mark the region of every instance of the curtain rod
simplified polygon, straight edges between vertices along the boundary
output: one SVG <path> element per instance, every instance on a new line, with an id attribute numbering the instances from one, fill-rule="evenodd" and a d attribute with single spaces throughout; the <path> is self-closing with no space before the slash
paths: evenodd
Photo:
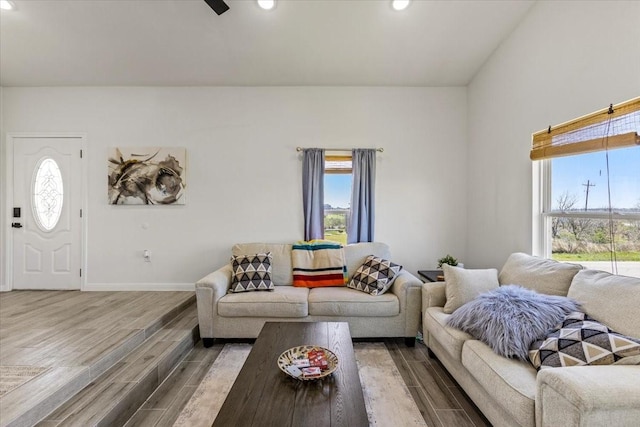
<path id="1" fill-rule="evenodd" d="M 351 152 L 352 150 L 352 148 L 325 148 L 326 151 L 346 151 Z M 374 149 L 378 152 L 384 152 L 384 148 L 376 148 Z M 299 152 L 304 150 L 304 148 L 302 147 L 296 147 L 296 151 L 298 151 Z"/>

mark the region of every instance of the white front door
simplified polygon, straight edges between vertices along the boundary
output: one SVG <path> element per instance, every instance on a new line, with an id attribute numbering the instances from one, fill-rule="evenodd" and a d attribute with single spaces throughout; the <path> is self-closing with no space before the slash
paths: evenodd
<path id="1" fill-rule="evenodd" d="M 13 200 L 11 224 L 13 236 L 13 289 L 80 289 L 81 282 L 82 232 L 81 222 L 82 192 L 82 182 L 81 155 L 82 139 L 73 137 L 60 138 L 54 137 L 13 137 Z"/>

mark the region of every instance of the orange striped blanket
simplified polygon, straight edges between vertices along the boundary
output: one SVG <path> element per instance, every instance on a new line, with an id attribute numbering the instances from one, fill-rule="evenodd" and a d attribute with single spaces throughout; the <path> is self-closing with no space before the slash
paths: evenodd
<path id="1" fill-rule="evenodd" d="M 311 288 L 316 287 L 345 286 L 347 277 L 347 272 L 343 247 L 338 243 L 323 241 L 311 241 L 297 243 L 292 246 L 292 255 L 293 285 L 297 287 L 306 287 Z"/>

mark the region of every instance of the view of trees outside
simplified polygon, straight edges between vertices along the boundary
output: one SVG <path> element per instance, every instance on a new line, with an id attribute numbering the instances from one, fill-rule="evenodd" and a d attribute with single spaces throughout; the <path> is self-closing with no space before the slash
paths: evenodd
<path id="1" fill-rule="evenodd" d="M 581 263 L 587 267 L 610 271 L 613 258 L 618 262 L 618 273 L 640 276 L 640 150 L 637 146 L 623 149 L 556 158 L 552 160 L 552 206 L 551 219 L 552 259 Z"/>
<path id="2" fill-rule="evenodd" d="M 338 242 L 347 245 L 347 223 L 350 213 L 350 199 L 352 174 L 326 174 L 324 184 L 325 189 L 324 224 L 325 239 Z"/>
<path id="3" fill-rule="evenodd" d="M 325 205 L 324 217 L 325 235 L 325 239 L 334 241 L 347 245 L 347 232 L 346 230 L 347 222 L 350 211 L 349 209 L 344 209 L 334 208 L 329 205 Z"/>
<path id="4" fill-rule="evenodd" d="M 613 243 L 618 260 L 633 261 L 640 261 L 640 220 L 615 220 L 588 218 L 564 217 L 552 217 L 551 231 L 552 235 L 552 252 L 555 259 L 562 259 L 609 260 Z"/>

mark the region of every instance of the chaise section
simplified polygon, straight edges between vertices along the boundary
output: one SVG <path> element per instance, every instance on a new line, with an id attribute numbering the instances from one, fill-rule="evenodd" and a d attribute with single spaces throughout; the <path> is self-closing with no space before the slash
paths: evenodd
<path id="1" fill-rule="evenodd" d="M 339 287 L 330 287 L 328 288 L 319 288 L 311 289 L 309 296 L 309 314 L 316 316 L 341 316 L 364 317 L 389 317 L 398 315 L 400 311 L 398 298 L 393 293 L 388 293 L 378 296 L 373 296 L 367 293 L 352 289 Z"/>
<path id="2" fill-rule="evenodd" d="M 501 405 L 503 410 L 507 412 L 522 426 L 535 426 L 535 420 L 533 416 L 535 407 L 536 385 L 536 370 L 530 363 L 514 359 L 509 359 L 499 356 L 485 344 L 476 340 L 465 341 L 462 352 L 462 364 L 481 386 L 486 390 L 490 390 L 493 398 Z"/>
<path id="3" fill-rule="evenodd" d="M 446 282 L 422 284 L 422 307 L 424 338 L 430 352 L 438 358 L 492 424 L 497 426 L 576 427 L 598 427 L 606 425 L 630 427 L 640 426 L 640 360 L 631 354 L 614 365 L 551 367 L 538 371 L 527 361 L 505 358 L 494 353 L 488 345 L 472 338 L 463 332 L 445 326 L 449 315 L 444 314 L 443 308 L 446 303 Z M 620 276 L 600 271 L 584 269 L 580 265 L 563 263 L 515 252 L 509 258 L 499 274 L 499 285 L 515 284 L 549 295 L 567 296 L 580 304 L 582 311 L 617 332 L 640 339 L 640 317 L 637 313 L 640 302 L 640 278 Z"/>
<path id="4" fill-rule="evenodd" d="M 444 313 L 443 307 L 428 307 L 425 312 L 423 321 L 431 336 L 442 345 L 450 357 L 458 361 L 462 360 L 462 349 L 465 341 L 474 339 L 472 336 L 464 332 L 446 325 L 447 319 L 452 315 Z"/>
<path id="5" fill-rule="evenodd" d="M 308 302 L 309 294 L 309 289 L 305 288 L 298 288 L 290 286 L 276 286 L 274 290 L 270 291 L 258 291 L 252 292 L 230 293 L 221 298 L 218 302 L 218 315 L 228 317 L 255 317 L 278 318 L 297 318 L 306 317 L 309 313 L 309 306 Z"/>
<path id="6" fill-rule="evenodd" d="M 538 376 L 538 391 L 536 397 L 536 418 L 538 427 L 549 427 L 558 425 L 557 420 L 562 420 L 565 426 L 637 426 L 640 421 L 640 366 L 583 366 L 578 367 L 541 370 Z"/>

